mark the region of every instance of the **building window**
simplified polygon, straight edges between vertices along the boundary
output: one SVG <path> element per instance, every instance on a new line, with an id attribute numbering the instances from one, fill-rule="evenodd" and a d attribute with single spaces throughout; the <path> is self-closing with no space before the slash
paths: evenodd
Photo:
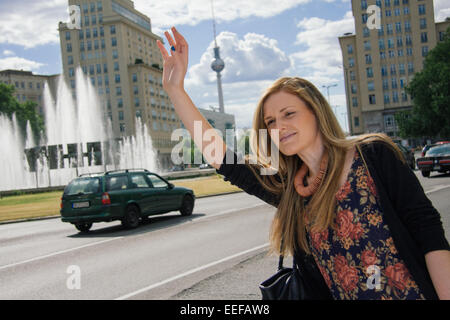
<path id="1" fill-rule="evenodd" d="M 445 32 L 441 31 L 439 33 L 439 38 L 438 36 L 439 40 L 440 41 L 444 41 L 445 37 Z"/>
<path id="2" fill-rule="evenodd" d="M 382 83 L 383 89 L 384 90 L 388 90 L 389 88 L 388 79 L 383 79 Z"/>
<path id="3" fill-rule="evenodd" d="M 422 32 L 421 35 L 421 43 L 426 43 L 428 41 L 427 36 L 427 32 Z"/>
<path id="4" fill-rule="evenodd" d="M 396 103 L 399 101 L 398 93 L 399 92 L 395 91 L 393 93 L 393 102 Z"/>
<path id="5" fill-rule="evenodd" d="M 385 44 L 384 39 L 379 39 L 379 48 L 380 50 L 384 50 L 385 48 Z"/>
<path id="6" fill-rule="evenodd" d="M 374 86 L 374 82 L 373 81 L 369 81 L 368 84 L 368 91 L 373 91 L 375 90 Z"/>
<path id="7" fill-rule="evenodd" d="M 409 7 L 405 7 L 403 8 L 404 14 L 405 15 L 409 15 Z"/>
<path id="8" fill-rule="evenodd" d="M 97 22 L 96 15 L 92 15 L 91 18 L 91 23 L 92 25 L 96 25 Z"/>
<path id="9" fill-rule="evenodd" d="M 133 92 L 135 95 L 139 94 L 139 91 L 138 86 L 133 86 Z"/>
<path id="10" fill-rule="evenodd" d="M 99 1 L 97 3 L 97 11 L 102 11 L 103 7 L 102 9 L 102 3 L 103 2 Z"/>
<path id="11" fill-rule="evenodd" d="M 68 65 L 73 65 L 73 56 L 68 56 Z"/>
<path id="12" fill-rule="evenodd" d="M 367 8 L 367 0 L 361 0 L 361 8 L 362 10 L 366 10 Z"/>
<path id="13" fill-rule="evenodd" d="M 378 30 L 378 36 L 383 36 L 384 34 L 384 29 L 383 25 L 380 25 L 380 28 Z"/>
<path id="14" fill-rule="evenodd" d="M 403 89 L 406 87 L 406 79 L 404 78 L 400 78 L 400 88 Z"/>
<path id="15" fill-rule="evenodd" d="M 96 70 L 97 74 L 101 74 L 102 71 L 101 64 L 96 64 Z"/>
<path id="16" fill-rule="evenodd" d="M 386 115 L 384 116 L 385 124 L 385 128 L 390 128 L 394 127 L 395 123 L 395 120 L 393 115 Z"/>
<path id="17" fill-rule="evenodd" d="M 392 89 L 397 89 L 397 81 L 395 77 L 391 79 L 391 85 Z"/>
<path id="18" fill-rule="evenodd" d="M 115 83 L 120 83 L 120 74 L 115 74 Z"/>
<path id="19" fill-rule="evenodd" d="M 380 53 L 380 59 L 385 59 L 386 57 L 385 53 L 386 52 L 382 51 Z"/>
<path id="20" fill-rule="evenodd" d="M 404 75 L 405 73 L 405 65 L 402 63 L 400 63 L 399 66 L 399 73 L 400 75 Z"/>
<path id="21" fill-rule="evenodd" d="M 355 127 L 359 127 L 359 117 L 354 117 L 354 123 Z"/>
<path id="22" fill-rule="evenodd" d="M 370 95 L 369 96 L 369 104 L 376 104 L 376 101 L 375 96 L 376 95 L 372 94 Z"/>
<path id="23" fill-rule="evenodd" d="M 366 64 L 370 64 L 372 63 L 372 59 L 370 54 L 366 54 L 365 57 Z"/>
<path id="24" fill-rule="evenodd" d="M 387 34 L 389 35 L 393 34 L 393 25 L 391 24 L 387 24 Z"/>
<path id="25" fill-rule="evenodd" d="M 390 17 L 391 15 L 391 10 L 387 10 L 385 11 L 386 17 Z"/>
<path id="26" fill-rule="evenodd" d="M 384 64 L 381 68 L 381 72 L 382 76 L 386 76 L 388 75 L 387 66 L 385 65 Z"/>
<path id="27" fill-rule="evenodd" d="M 389 93 L 384 93 L 384 102 L 385 104 L 389 104 L 390 102 L 390 98 Z"/>
<path id="28" fill-rule="evenodd" d="M 425 15 L 426 13 L 426 11 L 425 4 L 422 4 L 418 5 L 418 11 L 419 15 Z"/>
<path id="29" fill-rule="evenodd" d="M 389 38 L 387 42 L 388 44 L 388 48 L 394 48 L 394 42 L 393 38 Z"/>
<path id="30" fill-rule="evenodd" d="M 119 126 L 120 133 L 121 131 L 122 133 L 125 132 L 125 124 L 124 123 L 120 123 Z"/>
<path id="31" fill-rule="evenodd" d="M 425 29 L 427 27 L 426 18 L 421 18 L 420 21 L 420 29 Z"/>
<path id="32" fill-rule="evenodd" d="M 356 84 L 351 84 L 351 93 L 356 94 L 357 92 L 357 88 Z"/>
<path id="33" fill-rule="evenodd" d="M 405 37 L 405 41 L 407 46 L 411 46 L 412 44 L 412 40 L 411 35 L 407 34 Z"/>
<path id="34" fill-rule="evenodd" d="M 123 111 L 119 111 L 118 114 L 119 121 L 123 121 L 124 119 L 124 115 Z"/>
<path id="35" fill-rule="evenodd" d="M 110 28 L 110 33 L 111 35 L 116 34 L 116 29 L 115 25 L 111 25 Z"/>
<path id="36" fill-rule="evenodd" d="M 116 94 L 117 96 L 121 96 L 122 94 L 121 87 L 116 87 Z"/>
<path id="37" fill-rule="evenodd" d="M 136 97 L 134 98 L 135 106 L 135 107 L 139 107 L 140 103 L 140 101 L 138 97 Z"/>
<path id="38" fill-rule="evenodd" d="M 132 76 L 132 80 L 133 82 L 137 82 L 137 74 L 133 73 Z"/>
<path id="39" fill-rule="evenodd" d="M 403 49 L 400 49 L 396 52 L 398 52 L 398 56 L 401 57 L 403 56 Z"/>
<path id="40" fill-rule="evenodd" d="M 395 64 L 391 64 L 390 69 L 390 71 L 391 75 L 395 75 L 396 73 L 396 66 Z"/>
<path id="41" fill-rule="evenodd" d="M 65 36 L 66 41 L 70 41 L 71 39 L 71 35 L 70 31 L 66 31 Z"/>
<path id="42" fill-rule="evenodd" d="M 406 48 L 406 55 L 408 56 L 412 56 L 412 48 Z"/>
<path id="43" fill-rule="evenodd" d="M 363 24 L 367 23 L 368 17 L 368 15 L 366 14 L 362 14 L 362 22 Z"/>
<path id="44" fill-rule="evenodd" d="M 117 45 L 117 40 L 114 36 L 112 39 L 111 37 L 111 43 L 112 47 L 116 47 Z"/>
<path id="45" fill-rule="evenodd" d="M 349 58 L 349 67 L 354 67 L 354 58 Z"/>
<path id="46" fill-rule="evenodd" d="M 368 28 L 366 27 L 364 27 L 363 30 L 363 35 L 364 37 L 368 37 L 370 36 L 370 32 Z"/>
<path id="47" fill-rule="evenodd" d="M 422 57 L 426 57 L 428 54 L 428 46 L 423 46 L 422 49 Z"/>
<path id="48" fill-rule="evenodd" d="M 347 44 L 347 50 L 348 54 L 352 54 L 353 52 L 353 47 L 350 43 L 348 46 Z"/>
<path id="49" fill-rule="evenodd" d="M 352 97 L 352 105 L 353 107 L 357 107 L 358 105 L 357 97 Z"/>
<path id="50" fill-rule="evenodd" d="M 410 32 L 411 30 L 411 26 L 410 21 L 405 21 L 405 32 Z"/>
<path id="51" fill-rule="evenodd" d="M 115 61 L 117 62 L 114 62 L 114 71 L 119 71 L 119 62 Z"/>
<path id="52" fill-rule="evenodd" d="M 403 43 L 402 41 L 402 37 L 400 36 L 398 36 L 397 39 L 397 47 L 402 47 Z"/>
<path id="53" fill-rule="evenodd" d="M 113 59 L 117 59 L 118 57 L 118 51 L 117 50 L 113 50 L 112 53 Z"/>
<path id="54" fill-rule="evenodd" d="M 67 43 L 66 46 L 67 53 L 68 52 L 72 52 L 72 47 L 71 43 Z"/>
<path id="55" fill-rule="evenodd" d="M 354 71 L 350 71 L 350 80 L 355 80 L 356 79 L 355 72 Z"/>
<path id="56" fill-rule="evenodd" d="M 372 78 L 373 76 L 373 69 L 372 67 L 368 67 L 367 69 L 366 67 L 366 73 L 368 78 Z"/>
<path id="57" fill-rule="evenodd" d="M 396 33 L 401 33 L 402 29 L 401 31 L 401 22 L 397 22 L 395 23 Z"/>
<path id="58" fill-rule="evenodd" d="M 364 49 L 367 50 L 371 50 L 371 46 L 370 41 L 366 40 L 368 41 L 364 41 Z"/>
<path id="59" fill-rule="evenodd" d="M 414 69 L 413 62 L 408 62 L 408 73 L 414 73 Z"/>

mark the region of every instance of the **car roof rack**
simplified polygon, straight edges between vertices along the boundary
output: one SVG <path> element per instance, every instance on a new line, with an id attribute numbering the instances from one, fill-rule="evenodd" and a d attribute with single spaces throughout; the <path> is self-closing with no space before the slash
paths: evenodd
<path id="1" fill-rule="evenodd" d="M 151 172 L 146 169 L 117 169 L 119 170 L 114 170 L 108 171 L 104 174 L 107 175 L 114 173 L 119 173 L 138 172 L 145 172 L 149 173 Z"/>

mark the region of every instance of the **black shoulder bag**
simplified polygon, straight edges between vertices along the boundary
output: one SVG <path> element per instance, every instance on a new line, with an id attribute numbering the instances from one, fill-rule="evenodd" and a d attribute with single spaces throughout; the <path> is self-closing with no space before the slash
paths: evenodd
<path id="1" fill-rule="evenodd" d="M 294 254 L 292 268 L 287 267 L 283 267 L 283 255 L 279 256 L 278 272 L 266 280 L 261 283 L 259 287 L 261 291 L 263 300 L 331 300 L 332 298 L 328 288 L 312 256 L 300 251 Z"/>

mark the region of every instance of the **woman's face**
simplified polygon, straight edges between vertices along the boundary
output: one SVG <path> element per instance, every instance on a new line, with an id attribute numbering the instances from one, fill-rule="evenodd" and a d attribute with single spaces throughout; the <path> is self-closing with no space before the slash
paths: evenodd
<path id="1" fill-rule="evenodd" d="M 282 154 L 289 156 L 295 154 L 299 154 L 310 147 L 315 143 L 319 133 L 315 116 L 301 99 L 295 95 L 282 91 L 269 95 L 263 107 L 264 121 L 271 136 L 271 130 L 275 129 L 279 129 L 279 141 L 272 139 Z"/>

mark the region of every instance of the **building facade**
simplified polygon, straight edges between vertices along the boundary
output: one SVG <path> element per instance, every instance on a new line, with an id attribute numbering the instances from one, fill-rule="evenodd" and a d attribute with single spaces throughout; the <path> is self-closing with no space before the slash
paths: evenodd
<path id="1" fill-rule="evenodd" d="M 2 70 L 0 73 L 0 82 L 9 85 L 13 85 L 15 89 L 14 93 L 18 101 L 21 103 L 28 101 L 32 101 L 36 103 L 36 112 L 43 116 L 44 116 L 44 89 L 46 82 L 53 96 L 56 91 L 58 79 L 59 75 L 36 75 L 29 71 L 17 70 Z"/>
<path id="2" fill-rule="evenodd" d="M 119 138 L 134 135 L 137 117 L 148 126 L 153 142 L 153 146 L 157 149 L 159 163 L 166 168 L 171 165 L 170 153 L 176 142 L 171 142 L 171 132 L 182 125 L 168 96 L 162 86 L 162 69 L 163 61 L 155 41 L 163 39 L 151 32 L 151 19 L 135 9 L 133 1 L 127 0 L 69 0 L 69 6 L 77 5 L 80 9 L 81 19 L 80 29 L 76 29 L 66 23 L 60 23 L 59 28 L 64 77 L 68 85 L 75 91 L 76 82 L 75 76 L 79 67 L 96 89 L 104 107 L 105 116 L 111 119 L 114 137 Z"/>
<path id="3" fill-rule="evenodd" d="M 411 98 L 406 92 L 405 88 L 416 72 L 423 70 L 423 62 L 428 52 L 435 47 L 438 42 L 443 40 L 445 29 L 450 26 L 450 20 L 435 24 L 433 0 L 352 0 L 352 8 L 355 24 L 355 34 L 347 33 L 338 38 L 342 51 L 347 104 L 347 110 L 350 134 L 354 135 L 372 132 L 383 132 L 392 137 L 397 137 L 398 129 L 394 116 L 396 112 L 413 108 Z M 374 13 L 366 10 L 372 5 L 376 5 L 380 11 L 379 26 L 373 28 L 371 24 Z"/>

